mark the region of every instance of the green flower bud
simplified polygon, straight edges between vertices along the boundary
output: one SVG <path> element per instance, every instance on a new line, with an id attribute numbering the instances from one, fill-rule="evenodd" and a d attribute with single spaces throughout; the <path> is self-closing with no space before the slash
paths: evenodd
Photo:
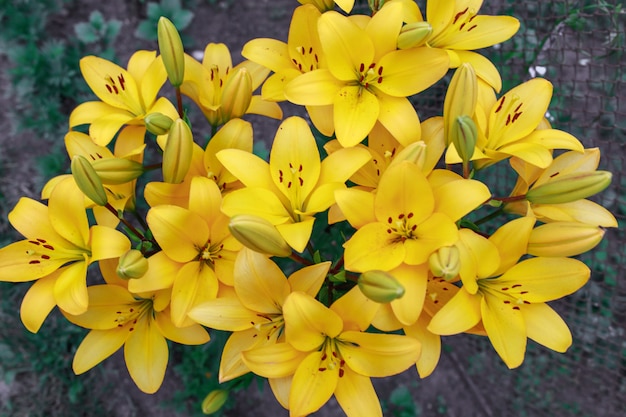
<path id="1" fill-rule="evenodd" d="M 398 49 L 407 49 L 417 47 L 423 45 L 432 32 L 432 26 L 427 22 L 423 21 L 421 22 L 416 22 L 405 24 L 402 28 L 398 37 L 397 43 Z"/>
<path id="2" fill-rule="evenodd" d="M 121 158 L 105 158 L 94 161 L 92 165 L 103 184 L 115 185 L 118 184 L 123 184 L 138 178 L 143 172 L 143 165 L 138 162 Z"/>
<path id="3" fill-rule="evenodd" d="M 224 390 L 214 390 L 209 393 L 205 398 L 202 403 L 202 412 L 207 415 L 212 414 L 220 410 L 225 403 L 228 397 L 228 391 Z"/>
<path id="4" fill-rule="evenodd" d="M 582 223 L 570 222 L 554 222 L 539 226 L 532 230 L 529 239 L 527 251 L 529 255 L 548 257 L 567 257 L 579 255 L 592 249 L 601 241 L 605 233 L 603 229 L 597 226 Z"/>
<path id="5" fill-rule="evenodd" d="M 241 68 L 229 77 L 222 91 L 222 102 L 221 109 L 223 122 L 243 116 L 250 105 L 252 97 L 252 77 L 246 68 Z"/>
<path id="6" fill-rule="evenodd" d="M 475 148 L 478 136 L 478 131 L 475 123 L 472 118 L 466 115 L 457 116 L 453 121 L 452 129 L 450 133 L 452 142 L 458 154 L 464 163 L 468 163 L 471 159 L 474 153 Z"/>
<path id="7" fill-rule="evenodd" d="M 93 167 L 86 158 L 80 155 L 76 155 L 72 158 L 71 165 L 71 172 L 79 189 L 90 199 L 96 204 L 100 206 L 104 206 L 107 204 L 108 200 L 102 181 Z"/>
<path id="8" fill-rule="evenodd" d="M 525 198 L 532 203 L 537 204 L 558 204 L 571 202 L 586 198 L 596 194 L 602 191 L 609 186 L 612 178 L 611 172 L 605 171 L 591 171 L 593 172 L 574 173 L 562 175 L 560 178 L 549 181 L 539 186 L 528 191 Z"/>
<path id="9" fill-rule="evenodd" d="M 287 257 L 292 253 L 292 249 L 278 231 L 275 226 L 265 219 L 253 215 L 242 214 L 231 217 L 229 225 L 229 229 L 234 237 L 246 247 L 257 252 L 272 256 Z"/>
<path id="10" fill-rule="evenodd" d="M 163 176 L 165 182 L 174 184 L 181 183 L 184 179 L 190 167 L 193 153 L 193 136 L 191 130 L 185 121 L 179 118 L 173 122 L 170 130 L 168 134 L 167 140 L 163 154 L 162 168 Z"/>
<path id="11" fill-rule="evenodd" d="M 449 281 L 458 275 L 461 267 L 460 260 L 460 250 L 455 246 L 446 246 L 440 248 L 435 252 L 430 255 L 428 262 L 431 271 L 435 277 L 441 277 Z"/>
<path id="12" fill-rule="evenodd" d="M 118 276 L 124 279 L 135 279 L 143 277 L 148 270 L 149 266 L 149 262 L 148 261 L 139 250 L 131 249 L 124 253 L 119 259 L 116 271 Z"/>
<path id="13" fill-rule="evenodd" d="M 184 77 L 184 50 L 180 36 L 174 24 L 168 19 L 162 16 L 158 22 L 157 31 L 159 50 L 170 82 L 174 87 L 178 87 L 182 84 Z"/>
<path id="14" fill-rule="evenodd" d="M 171 118 L 161 113 L 156 112 L 148 114 L 144 118 L 144 122 L 147 130 L 157 136 L 166 134 L 168 133 L 173 122 Z"/>
<path id="15" fill-rule="evenodd" d="M 472 117 L 474 114 L 478 97 L 478 83 L 476 74 L 472 65 L 468 63 L 462 63 L 453 75 L 444 100 L 444 108 L 443 112 L 444 118 L 444 133 L 446 140 L 446 144 L 450 144 L 455 121 L 460 116 L 467 116 Z"/>
<path id="16" fill-rule="evenodd" d="M 380 303 L 387 303 L 403 296 L 405 292 L 404 288 L 392 275 L 387 272 L 379 270 L 372 270 L 361 274 L 357 282 L 360 290 L 366 297 L 373 301 Z"/>

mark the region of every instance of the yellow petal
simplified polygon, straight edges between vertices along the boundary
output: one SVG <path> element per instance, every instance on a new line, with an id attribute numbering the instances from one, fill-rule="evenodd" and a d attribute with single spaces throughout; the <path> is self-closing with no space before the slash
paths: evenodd
<path id="1" fill-rule="evenodd" d="M 379 400 L 370 378 L 355 373 L 350 368 L 346 368 L 343 376 L 339 378 L 334 394 L 339 404 L 348 417 L 356 417 L 369 416 L 374 417 L 379 416 L 383 416 Z"/>
<path id="2" fill-rule="evenodd" d="M 590 269 L 579 260 L 568 258 L 539 257 L 527 259 L 517 264 L 504 273 L 501 277 L 489 282 L 489 285 L 513 297 L 533 303 L 545 302 L 561 298 L 578 290 L 586 283 L 590 275 Z"/>
<path id="3" fill-rule="evenodd" d="M 84 207 L 84 197 L 76 185 L 73 179 L 69 179 L 56 185 L 50 196 L 48 207 L 49 218 L 53 228 L 62 236 L 75 245 L 80 248 L 87 248 L 89 239 L 89 229 L 87 217 Z"/>
<path id="4" fill-rule="evenodd" d="M 103 259 L 114 258 L 120 257 L 124 253 L 130 249 L 130 242 L 126 236 L 117 230 L 103 226 L 96 225 L 91 228 L 91 243 L 92 253 L 91 260 L 95 261 Z"/>
<path id="5" fill-rule="evenodd" d="M 293 375 L 281 378 L 273 378 L 269 379 L 269 384 L 273 394 L 277 400 L 283 408 L 288 409 L 289 407 L 289 393 L 290 393 Z"/>
<path id="6" fill-rule="evenodd" d="M 262 65 L 268 68 L 274 72 L 278 72 L 283 69 L 287 68 L 291 68 L 293 64 L 290 58 L 286 43 L 278 40 L 266 38 L 259 38 L 248 41 L 243 47 L 241 54 L 247 59 Z"/>
<path id="7" fill-rule="evenodd" d="M 54 296 L 59 308 L 71 314 L 76 315 L 82 314 L 87 310 L 89 299 L 86 282 L 87 264 L 86 260 L 83 262 L 76 262 L 64 268 L 56 280 L 54 287 Z"/>
<path id="8" fill-rule="evenodd" d="M 432 85 L 442 78 L 448 72 L 449 62 L 448 54 L 444 51 L 439 49 L 423 47 L 404 50 L 399 50 L 388 53 L 378 62 L 379 68 L 383 68 L 381 75 L 383 81 L 376 84 L 376 88 L 389 95 L 397 97 L 407 97 L 419 93 Z M 416 63 L 419 63 L 419 71 L 416 71 Z"/>
<path id="9" fill-rule="evenodd" d="M 519 259 L 522 255 L 526 254 L 528 241 L 531 232 L 535 223 L 535 219 L 528 217 L 523 217 L 506 223 L 497 230 L 489 239 L 499 250 L 501 258 L 500 266 L 493 274 L 494 276 L 501 274 L 516 264 Z"/>
<path id="10" fill-rule="evenodd" d="M 473 295 L 464 290 L 462 288 L 457 294 L 444 305 L 432 318 L 427 328 L 430 332 L 441 335 L 449 335 L 461 333 L 475 326 L 481 320 L 480 303 L 482 298 L 479 294 Z"/>
<path id="11" fill-rule="evenodd" d="M 382 223 L 369 223 L 358 230 L 344 245 L 345 250 L 344 255 L 346 269 L 356 272 L 364 272 L 370 270 L 390 270 L 401 264 L 405 258 L 406 251 L 404 245 L 400 242 L 393 242 L 391 236 L 388 232 L 388 227 Z"/>
<path id="12" fill-rule="evenodd" d="M 380 306 L 380 304 L 371 300 L 364 295 L 356 285 L 349 291 L 343 295 L 332 304 L 330 308 L 340 316 L 344 322 L 344 329 L 365 331 L 370 325 Z"/>
<path id="13" fill-rule="evenodd" d="M 250 371 L 241 358 L 241 353 L 253 348 L 264 341 L 258 337 L 258 330 L 254 328 L 246 330 L 232 333 L 225 344 L 220 361 L 219 378 L 220 383 L 226 382 L 244 374 Z"/>
<path id="14" fill-rule="evenodd" d="M 131 334 L 126 326 L 109 330 L 93 330 L 88 333 L 79 346 L 74 357 L 72 367 L 75 374 L 79 375 L 89 370 L 113 354 L 124 344 L 126 340 Z"/>
<path id="15" fill-rule="evenodd" d="M 352 227 L 359 229 L 368 223 L 375 222 L 376 220 L 374 209 L 374 194 L 368 191 L 361 190 L 354 188 L 349 189 L 335 191 L 335 197 L 337 204 Z"/>
<path id="16" fill-rule="evenodd" d="M 332 262 L 328 261 L 309 266 L 307 266 L 296 271 L 289 276 L 288 282 L 292 291 L 300 291 L 311 295 L 312 297 L 316 297 L 325 279 Z"/>
<path id="17" fill-rule="evenodd" d="M 164 337 L 177 343 L 189 345 L 199 345 L 209 342 L 210 338 L 208 332 L 201 326 L 197 324 L 184 327 L 176 327 L 171 320 L 169 310 L 165 310 L 162 312 L 156 313 L 154 322 L 158 327 L 159 331 Z"/>
<path id="18" fill-rule="evenodd" d="M 27 329 L 33 333 L 37 333 L 44 321 L 52 310 L 57 304 L 53 294 L 53 290 L 55 282 L 58 276 L 63 271 L 60 270 L 36 281 L 26 293 L 22 301 L 20 309 L 20 315 L 22 322 Z"/>
<path id="19" fill-rule="evenodd" d="M 404 146 L 406 146 L 421 139 L 421 129 L 420 122 L 415 109 L 408 99 L 401 97 L 394 97 L 383 94 L 379 94 L 377 97 L 380 105 L 380 109 L 378 117 L 378 121 L 392 134 L 394 138 Z"/>
<path id="20" fill-rule="evenodd" d="M 532 210 L 539 220 L 546 221 L 562 221 L 579 222 L 591 225 L 606 227 L 617 227 L 618 223 L 612 213 L 600 205 L 589 200 L 580 200 L 572 202 L 560 204 L 544 205 L 533 205 Z"/>
<path id="21" fill-rule="evenodd" d="M 226 214 L 231 217 L 237 214 L 246 214 L 253 215 L 264 218 L 272 224 L 277 225 L 290 221 L 291 217 L 285 206 L 276 193 L 264 188 L 253 187 L 236 190 L 224 196 L 222 207 L 222 211 Z M 284 197 L 281 192 L 277 192 Z"/>
<path id="22" fill-rule="evenodd" d="M 80 253 L 73 253 L 40 249 L 43 246 L 31 242 L 41 243 L 34 240 L 33 241 L 23 240 L 8 245 L 0 250 L 0 281 L 11 282 L 22 282 L 29 281 L 44 277 L 52 273 L 70 261 L 74 261 L 83 257 Z M 44 244 L 52 247 L 49 243 Z"/>
<path id="23" fill-rule="evenodd" d="M 297 251 L 301 253 L 304 251 L 308 243 L 312 232 L 313 225 L 315 218 L 311 217 L 309 218 L 305 218 L 296 223 L 286 223 L 277 225 L 276 228 L 290 246 Z"/>
<path id="24" fill-rule="evenodd" d="M 439 37 L 433 46 L 443 47 L 444 46 L 452 49 L 471 50 L 480 49 L 500 43 L 512 37 L 517 31 L 520 25 L 519 20 L 513 17 L 507 16 L 497 16 L 477 15 L 463 25 L 457 29 L 453 26 L 447 31 L 446 36 Z"/>
<path id="25" fill-rule="evenodd" d="M 404 261 L 408 264 L 413 265 L 418 265 L 426 262 L 431 254 L 440 247 L 453 245 L 458 239 L 458 231 L 454 222 L 447 216 L 441 213 L 434 213 L 418 225 L 414 231 L 414 238 L 408 239 L 404 242 L 406 253 Z"/>
<path id="26" fill-rule="evenodd" d="M 367 35 L 373 42 L 376 53 L 372 62 L 379 62 L 384 55 L 397 49 L 397 40 L 403 21 L 403 5 L 396 2 L 392 2 L 385 7 L 381 9 L 369 20 L 365 28 Z"/>
<path id="27" fill-rule="evenodd" d="M 124 356 L 127 368 L 131 377 L 139 389 L 144 392 L 149 394 L 154 393 L 159 389 L 163 381 L 168 360 L 168 347 L 165 339 L 154 322 L 147 318 L 138 321 L 134 330 L 126 342 L 124 350 Z"/>
<path id="28" fill-rule="evenodd" d="M 346 17 L 336 12 L 333 11 L 322 14 L 318 21 L 319 36 L 327 59 L 327 64 L 330 71 L 337 79 L 346 81 L 355 79 L 355 72 L 357 72 L 361 65 L 369 66 L 373 61 L 375 54 L 375 47 L 367 33 L 360 28 Z"/>
<path id="29" fill-rule="evenodd" d="M 244 307 L 238 299 L 233 297 L 221 297 L 216 299 L 203 302 L 197 305 L 190 310 L 188 314 L 191 319 L 205 326 L 220 330 L 235 331 L 248 330 L 259 317 L 256 312 L 250 310 Z"/>
<path id="30" fill-rule="evenodd" d="M 187 317 L 188 312 L 197 305 L 215 298 L 218 290 L 218 281 L 213 270 L 205 264 L 197 261 L 186 263 L 181 269 L 180 269 L 175 280 L 172 288 L 171 303 L 172 322 L 178 327 L 182 327 Z"/>
<path id="31" fill-rule="evenodd" d="M 136 293 L 151 292 L 163 289 L 170 288 L 173 284 L 175 278 L 182 264 L 171 260 L 162 250 L 148 258 L 149 266 L 148 271 L 139 279 L 129 280 L 128 285 L 129 291 Z"/>
<path id="32" fill-rule="evenodd" d="M 522 315 L 520 311 L 512 308 L 510 304 L 505 304 L 501 298 L 486 294 L 481 303 L 481 313 L 484 326 L 490 341 L 496 351 L 508 367 L 511 369 L 518 367 L 523 361 L 526 348 L 526 329 Z"/>
<path id="33" fill-rule="evenodd" d="M 280 268 L 273 262 L 265 256 L 257 252 L 245 248 L 240 251 L 235 261 L 234 278 L 234 282 L 235 290 L 243 306 L 250 310 L 257 312 L 273 314 L 280 313 L 280 309 L 290 292 L 290 287 L 285 276 Z"/>
<path id="34" fill-rule="evenodd" d="M 491 193 L 488 187 L 480 181 L 464 179 L 449 182 L 432 190 L 435 198 L 435 211 L 445 213 L 451 220 L 456 221 L 478 208 L 485 203 L 491 198 Z"/>
<path id="35" fill-rule="evenodd" d="M 69 127 L 72 128 L 85 124 L 89 124 L 101 117 L 105 116 L 111 113 L 114 113 L 120 111 L 115 107 L 101 101 L 89 101 L 78 105 L 71 113 L 69 119 Z M 132 118 L 132 116 L 129 112 L 128 116 Z"/>
<path id="36" fill-rule="evenodd" d="M 242 359 L 246 366 L 253 372 L 258 375 L 268 378 L 279 378 L 293 375 L 299 365 L 309 353 L 301 352 L 293 347 L 288 343 L 276 343 L 271 345 L 255 348 L 241 353 Z"/>
<path id="37" fill-rule="evenodd" d="M 433 372 L 437 365 L 441 354 L 441 337 L 427 330 L 427 328 L 430 318 L 427 314 L 422 314 L 416 323 L 410 326 L 404 327 L 404 331 L 407 336 L 413 337 L 420 341 L 422 347 L 422 351 L 420 356 L 416 363 L 418 372 L 421 378 L 425 378 Z"/>
<path id="38" fill-rule="evenodd" d="M 406 291 L 402 297 L 391 302 L 392 309 L 396 317 L 405 327 L 414 324 L 422 312 L 426 291 L 428 275 L 428 266 L 424 264 L 419 266 L 402 265 L 389 272 L 399 281 Z"/>
<path id="39" fill-rule="evenodd" d="M 304 352 L 315 350 L 320 347 L 327 337 L 336 337 L 341 331 L 343 327 L 343 322 L 337 314 L 307 294 L 300 292 L 292 292 L 287 299 L 283 307 L 283 314 L 285 321 L 285 328 L 286 340 L 295 348 Z"/>
<path id="40" fill-rule="evenodd" d="M 416 339 L 403 335 L 363 333 L 363 332 L 348 331 L 341 334 L 340 339 L 343 343 L 338 344 L 341 356 L 352 370 L 364 376 L 381 377 L 395 375 L 407 369 L 417 361 L 421 351 L 421 345 Z"/>
<path id="41" fill-rule="evenodd" d="M 218 160 L 234 177 L 238 179 L 247 187 L 254 187 L 267 188 L 271 190 L 275 190 L 269 168 L 269 164 L 257 156 L 249 152 L 239 149 L 225 149 L 220 151 L 216 155 Z"/>
<path id="42" fill-rule="evenodd" d="M 180 207 L 163 205 L 152 208 L 148 213 L 146 219 L 155 238 L 165 253 L 173 260 L 179 262 L 186 262 L 190 261 L 198 256 L 200 250 L 206 246 L 209 235 L 209 229 L 203 218 L 196 214 L 186 209 Z"/>
<path id="43" fill-rule="evenodd" d="M 534 341 L 555 351 L 563 353 L 572 345 L 572 335 L 567 325 L 559 315 L 550 307 L 546 304 L 541 303 L 537 304 L 524 305 L 521 310 L 526 326 L 527 336 Z"/>
<path id="44" fill-rule="evenodd" d="M 476 72 L 477 77 L 483 80 L 494 89 L 497 94 L 502 90 L 502 81 L 498 70 L 490 60 L 477 52 L 457 50 L 453 51 L 448 50 L 448 52 L 456 55 L 461 63 L 470 63 Z"/>
<path id="45" fill-rule="evenodd" d="M 211 179 L 204 177 L 193 177 L 191 181 L 189 200 L 189 210 L 201 216 L 207 225 L 211 225 L 219 220 L 223 216 L 220 209 L 222 201 L 222 195 L 216 182 Z M 214 241 L 216 236 L 211 236 Z"/>
<path id="46" fill-rule="evenodd" d="M 308 355 L 298 367 L 294 375 L 289 396 L 289 406 L 290 414 L 294 416 L 304 416 L 314 412 L 321 408 L 330 398 L 335 390 L 338 382 L 340 372 L 338 367 L 333 369 L 324 367 L 322 359 L 324 352 L 313 352 Z"/>
<path id="47" fill-rule="evenodd" d="M 380 106 L 377 98 L 375 95 L 359 86 L 348 85 L 340 89 L 335 98 L 334 103 L 334 119 L 335 131 L 337 138 L 343 147 L 351 147 L 361 142 L 370 132 L 379 116 Z"/>

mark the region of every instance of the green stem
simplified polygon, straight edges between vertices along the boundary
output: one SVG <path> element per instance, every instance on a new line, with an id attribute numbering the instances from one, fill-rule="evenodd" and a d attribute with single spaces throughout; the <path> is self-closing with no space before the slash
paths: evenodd
<path id="1" fill-rule="evenodd" d="M 180 87 L 176 87 L 176 91 L 177 107 L 178 112 L 181 119 L 184 119 L 184 110 L 182 102 L 182 96 L 181 92 Z"/>
<path id="2" fill-rule="evenodd" d="M 301 256 L 294 252 L 293 251 L 289 257 L 289 258 L 303 265 L 308 266 L 313 265 L 313 262 Z"/>
<path id="3" fill-rule="evenodd" d="M 496 210 L 488 215 L 474 222 L 473 223 L 477 226 L 478 226 L 499 216 L 504 213 L 504 211 L 502 207 L 501 207 Z"/>
<path id="4" fill-rule="evenodd" d="M 104 206 L 108 210 L 120 220 L 120 222 L 124 224 L 129 230 L 132 233 L 139 239 L 141 240 L 145 240 L 145 238 L 144 234 L 139 231 L 122 216 L 118 212 L 110 203 L 108 203 Z"/>

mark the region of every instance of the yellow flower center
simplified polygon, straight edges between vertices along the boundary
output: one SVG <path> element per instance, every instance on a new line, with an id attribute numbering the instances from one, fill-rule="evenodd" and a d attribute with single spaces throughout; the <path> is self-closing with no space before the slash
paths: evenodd
<path id="1" fill-rule="evenodd" d="M 345 361 L 342 357 L 337 345 L 338 341 L 332 338 L 327 338 L 322 346 L 321 352 L 323 352 L 318 370 L 318 371 L 323 372 L 329 370 L 334 370 L 338 367 L 339 368 L 338 373 L 340 378 L 343 377 L 345 370 L 344 371 Z"/>
<path id="2" fill-rule="evenodd" d="M 291 56 L 293 64 L 297 67 L 299 71 L 304 72 L 314 71 L 312 70 L 318 69 L 319 63 L 319 58 L 312 45 L 307 48 L 304 46 L 299 46 L 295 48 L 295 52 Z"/>
<path id="3" fill-rule="evenodd" d="M 117 327 L 123 327 L 129 324 L 128 331 L 130 332 L 134 331 L 136 323 L 147 314 L 152 312 L 153 308 L 153 301 L 150 299 L 143 299 L 124 308 L 117 311 L 114 320 Z"/>
<path id="4" fill-rule="evenodd" d="M 211 244 L 210 238 L 207 243 L 199 252 L 199 259 L 211 266 L 215 264 L 215 260 L 223 258 L 220 253 L 224 246 L 222 243 L 215 244 Z"/>
<path id="5" fill-rule="evenodd" d="M 264 337 L 268 341 L 277 341 L 284 329 L 284 319 L 282 314 L 264 314 L 258 313 L 259 321 L 252 321 L 253 328 L 257 330 L 257 333 L 252 337 Z"/>
<path id="6" fill-rule="evenodd" d="M 503 111 L 506 116 L 505 126 L 516 122 L 523 113 L 521 109 L 524 103 L 519 96 L 515 94 L 505 95 L 501 98 L 495 111 L 497 113 Z"/>
<path id="7" fill-rule="evenodd" d="M 391 235 L 394 242 L 403 242 L 408 239 L 416 239 L 417 237 L 416 233 L 417 225 L 412 223 L 411 220 L 415 215 L 411 212 L 407 214 L 402 213 L 398 215 L 397 220 L 390 217 L 387 220 L 388 226 L 387 233 Z"/>
<path id="8" fill-rule="evenodd" d="M 372 63 L 368 66 L 361 62 L 357 76 L 358 83 L 362 88 L 372 91 L 369 89 L 373 86 L 383 83 L 383 67 L 381 66 L 376 67 L 376 63 Z"/>

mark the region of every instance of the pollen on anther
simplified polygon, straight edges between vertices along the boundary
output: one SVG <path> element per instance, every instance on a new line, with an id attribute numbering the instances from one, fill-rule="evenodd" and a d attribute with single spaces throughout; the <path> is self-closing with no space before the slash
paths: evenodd
<path id="1" fill-rule="evenodd" d="M 48 244 L 44 244 L 46 245 L 43 245 L 43 247 L 50 250 L 54 250 L 54 247 Z"/>
<path id="2" fill-rule="evenodd" d="M 361 63 L 360 65 L 359 72 L 363 72 L 365 68 L 364 63 Z"/>
<path id="3" fill-rule="evenodd" d="M 393 220 L 390 216 L 387 221 L 388 221 L 389 224 L 392 224 Z"/>
<path id="4" fill-rule="evenodd" d="M 344 369 L 339 369 L 339 376 L 340 378 L 344 376 Z"/>

